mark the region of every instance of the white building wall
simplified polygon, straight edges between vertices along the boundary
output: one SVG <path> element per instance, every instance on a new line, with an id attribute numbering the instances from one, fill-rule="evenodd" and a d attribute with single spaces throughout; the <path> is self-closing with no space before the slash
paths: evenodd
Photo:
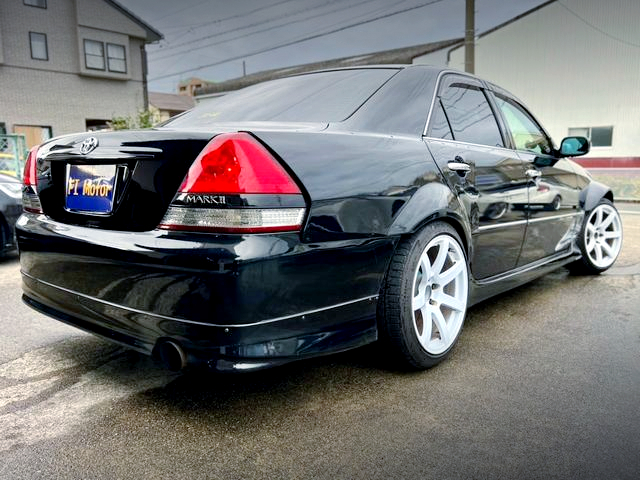
<path id="1" fill-rule="evenodd" d="M 0 122 L 5 123 L 8 132 L 12 132 L 15 125 L 49 126 L 54 136 L 85 130 L 87 119 L 110 119 L 115 116 L 135 115 L 144 105 L 141 49 L 146 33 L 140 26 L 102 0 L 48 0 L 46 9 L 27 6 L 20 0 L 0 0 Z M 84 66 L 82 38 L 87 38 L 126 45 L 127 74 L 117 74 L 88 72 Z M 49 61 L 31 59 L 29 31 L 47 34 Z M 81 18 L 83 25 L 77 25 Z"/>
<path id="2" fill-rule="evenodd" d="M 568 134 L 568 128 L 614 126 L 612 147 L 594 147 L 589 157 L 640 157 L 640 29 L 636 26 L 640 16 L 640 0 L 562 0 L 562 4 L 555 2 L 479 39 L 476 46 L 476 74 L 505 88 L 522 99 L 548 130 L 557 143 Z M 449 66 L 464 71 L 464 47 L 451 51 Z"/>
<path id="3" fill-rule="evenodd" d="M 412 64 L 422 64 L 438 66 L 447 66 L 448 58 L 448 49 L 442 49 L 437 51 L 429 53 L 425 55 L 420 56 L 413 59 Z"/>

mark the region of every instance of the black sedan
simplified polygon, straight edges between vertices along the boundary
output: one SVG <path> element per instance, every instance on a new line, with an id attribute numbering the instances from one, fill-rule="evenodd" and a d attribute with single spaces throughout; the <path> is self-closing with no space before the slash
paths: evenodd
<path id="1" fill-rule="evenodd" d="M 31 152 L 24 174 L 24 212 L 17 225 L 25 303 L 59 320 L 156 357 L 173 370 L 200 363 L 221 371 L 252 370 L 357 347 L 379 339 L 387 357 L 411 368 L 427 368 L 443 360 L 457 343 L 468 306 L 565 265 L 590 275 L 604 271 L 614 263 L 622 245 L 622 225 L 609 188 L 592 180 L 582 168 L 566 158 L 588 153 L 589 141 L 580 137 L 565 138 L 558 147 L 522 103 L 507 92 L 474 76 L 427 66 L 383 66 L 314 72 L 259 84 L 216 99 L 151 130 L 74 135 L 53 139 Z"/>
<path id="2" fill-rule="evenodd" d="M 22 212 L 22 182 L 13 176 L 0 173 L 0 258 L 10 252 L 15 251 L 14 225 Z"/>

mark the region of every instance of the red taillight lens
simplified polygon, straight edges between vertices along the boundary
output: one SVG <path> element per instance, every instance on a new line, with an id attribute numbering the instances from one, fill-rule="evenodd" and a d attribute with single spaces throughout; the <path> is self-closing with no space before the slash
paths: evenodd
<path id="1" fill-rule="evenodd" d="M 31 149 L 28 155 L 25 165 L 24 170 L 23 181 L 23 185 L 37 187 L 37 158 L 38 146 Z"/>
<path id="2" fill-rule="evenodd" d="M 23 201 L 23 209 L 28 212 L 35 213 L 43 213 L 39 197 L 37 191 L 37 161 L 38 145 L 30 150 L 25 165 L 23 179 L 23 193 L 22 197 Z"/>
<path id="3" fill-rule="evenodd" d="M 300 230 L 306 210 L 301 190 L 284 168 L 262 144 L 248 133 L 218 134 L 203 150 L 192 165 L 160 225 L 163 229 L 242 233 L 256 233 L 294 231 Z"/>
<path id="4" fill-rule="evenodd" d="M 219 135 L 212 140 L 200 154 L 190 169 L 180 188 L 180 192 L 187 193 L 245 194 L 301 194 L 300 189 L 283 168 L 263 146 L 249 134 L 243 133 Z"/>

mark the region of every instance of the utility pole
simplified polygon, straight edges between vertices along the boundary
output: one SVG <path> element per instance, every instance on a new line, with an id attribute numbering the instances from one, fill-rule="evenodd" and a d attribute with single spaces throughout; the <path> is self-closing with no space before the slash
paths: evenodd
<path id="1" fill-rule="evenodd" d="M 468 73 L 475 74 L 475 0 L 466 0 L 465 32 L 465 71 Z"/>

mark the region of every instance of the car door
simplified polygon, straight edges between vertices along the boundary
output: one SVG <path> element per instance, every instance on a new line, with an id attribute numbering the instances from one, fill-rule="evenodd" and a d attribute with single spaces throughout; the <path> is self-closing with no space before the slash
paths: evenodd
<path id="1" fill-rule="evenodd" d="M 582 215 L 579 202 L 579 192 L 576 175 L 568 160 L 559 157 L 549 136 L 526 108 L 514 98 L 503 92 L 495 92 L 494 99 L 519 156 L 524 161 L 528 183 L 527 226 L 522 252 L 516 265 L 523 266 L 548 257 L 568 251 L 580 225 Z"/>
<path id="2" fill-rule="evenodd" d="M 475 78 L 459 75 L 449 74 L 442 79 L 434 102 L 426 134 L 425 141 L 440 169 L 451 187 L 457 194 L 466 210 L 472 231 L 473 245 L 470 261 L 470 267 L 475 279 L 485 279 L 515 269 L 524 237 L 527 215 L 522 205 L 527 203 L 528 180 L 525 174 L 524 164 L 514 150 L 507 148 L 498 120 L 488 99 L 483 84 Z"/>

